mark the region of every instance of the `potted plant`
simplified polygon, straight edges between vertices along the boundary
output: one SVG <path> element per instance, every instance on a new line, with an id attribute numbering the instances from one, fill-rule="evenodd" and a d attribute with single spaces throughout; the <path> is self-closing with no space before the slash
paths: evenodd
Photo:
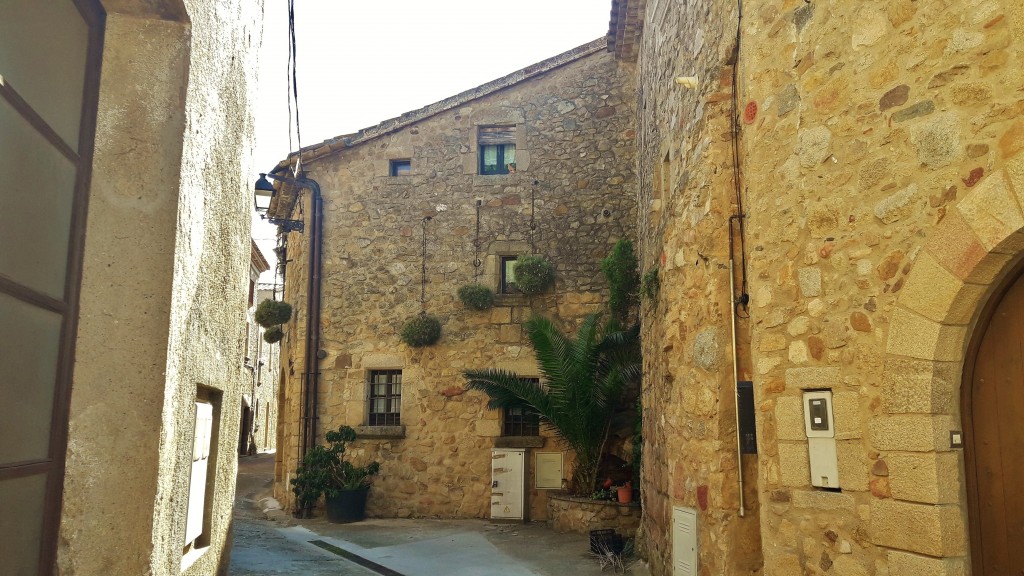
<path id="1" fill-rule="evenodd" d="M 617 487 L 617 501 L 621 504 L 628 504 L 632 502 L 633 492 L 632 483 L 628 480 L 624 485 Z"/>
<path id="2" fill-rule="evenodd" d="M 462 285 L 457 292 L 459 298 L 466 307 L 476 310 L 482 311 L 491 308 L 494 304 L 495 298 L 494 291 L 488 287 L 478 283 Z"/>
<path id="3" fill-rule="evenodd" d="M 529 295 L 541 293 L 551 286 L 555 279 L 555 271 L 552 263 L 542 256 L 534 255 L 526 255 L 518 258 L 514 267 L 515 278 L 514 285 L 523 293 Z"/>
<path id="4" fill-rule="evenodd" d="M 325 509 L 329 521 L 337 523 L 353 522 L 365 519 L 365 508 L 372 477 L 379 472 L 380 464 L 375 461 L 363 466 L 356 466 L 345 459 L 346 445 L 357 438 L 354 429 L 348 426 L 342 426 L 338 430 L 326 432 L 325 436 L 328 445 L 317 445 L 307 453 L 292 482 L 297 501 L 297 516 L 306 517 L 322 495 L 325 499 Z"/>
<path id="5" fill-rule="evenodd" d="M 274 326 L 284 324 L 290 320 L 292 313 L 292 307 L 288 303 L 265 298 L 257 307 L 254 314 L 254 319 L 256 323 L 265 328 L 270 328 Z"/>
<path id="6" fill-rule="evenodd" d="M 403 327 L 400 333 L 401 340 L 410 347 L 418 348 L 435 344 L 441 338 L 441 325 L 439 320 L 434 316 L 422 312 L 408 321 Z"/>

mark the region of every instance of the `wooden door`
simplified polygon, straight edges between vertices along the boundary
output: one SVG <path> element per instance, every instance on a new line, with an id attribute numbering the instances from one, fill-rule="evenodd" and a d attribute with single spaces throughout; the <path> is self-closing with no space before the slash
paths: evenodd
<path id="1" fill-rule="evenodd" d="M 966 458 L 973 572 L 977 576 L 1024 576 L 1024 491 L 1020 488 L 1024 475 L 1024 276 L 1018 276 L 994 307 L 975 350 L 973 360 L 967 362 L 964 383 L 969 389 L 965 390 Z"/>

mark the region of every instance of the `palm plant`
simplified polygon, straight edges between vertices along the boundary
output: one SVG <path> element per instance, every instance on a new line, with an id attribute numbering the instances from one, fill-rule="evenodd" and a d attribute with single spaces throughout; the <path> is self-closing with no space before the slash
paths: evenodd
<path id="1" fill-rule="evenodd" d="M 524 323 L 545 382 L 543 386 L 523 379 L 513 372 L 493 369 L 464 372 L 468 389 L 482 391 L 489 396 L 488 408 L 495 409 L 509 407 L 522 408 L 526 413 L 537 415 L 542 423 L 552 429 L 560 441 L 575 453 L 577 461 L 570 484 L 570 491 L 577 494 L 593 492 L 596 484 L 599 463 L 607 441 L 613 418 L 628 383 L 640 376 L 639 326 L 623 331 L 614 320 L 602 328 L 599 324 L 600 316 L 593 314 L 586 317 L 574 338 L 561 332 L 547 318 L 535 317 Z"/>

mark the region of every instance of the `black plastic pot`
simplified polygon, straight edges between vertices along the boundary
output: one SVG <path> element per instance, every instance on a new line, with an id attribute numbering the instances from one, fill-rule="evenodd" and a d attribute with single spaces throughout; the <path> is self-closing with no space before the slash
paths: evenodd
<path id="1" fill-rule="evenodd" d="M 326 499 L 325 503 L 326 513 L 328 520 L 333 523 L 347 523 L 360 521 L 365 519 L 365 512 L 369 486 L 354 490 L 343 491 L 336 497 Z"/>

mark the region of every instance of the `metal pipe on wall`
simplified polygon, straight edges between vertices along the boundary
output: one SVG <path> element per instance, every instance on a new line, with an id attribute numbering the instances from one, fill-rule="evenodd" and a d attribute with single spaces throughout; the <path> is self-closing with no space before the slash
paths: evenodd
<path id="1" fill-rule="evenodd" d="M 735 413 L 738 483 L 739 494 L 738 501 L 738 513 L 740 517 L 745 517 L 744 486 L 742 452 L 740 429 L 738 362 L 738 355 L 736 335 L 736 310 L 734 272 L 734 259 L 730 256 L 728 271 L 729 271 L 731 320 L 730 324 L 731 332 L 733 376 L 735 403 Z M 733 232 L 730 226 L 730 234 Z"/>

